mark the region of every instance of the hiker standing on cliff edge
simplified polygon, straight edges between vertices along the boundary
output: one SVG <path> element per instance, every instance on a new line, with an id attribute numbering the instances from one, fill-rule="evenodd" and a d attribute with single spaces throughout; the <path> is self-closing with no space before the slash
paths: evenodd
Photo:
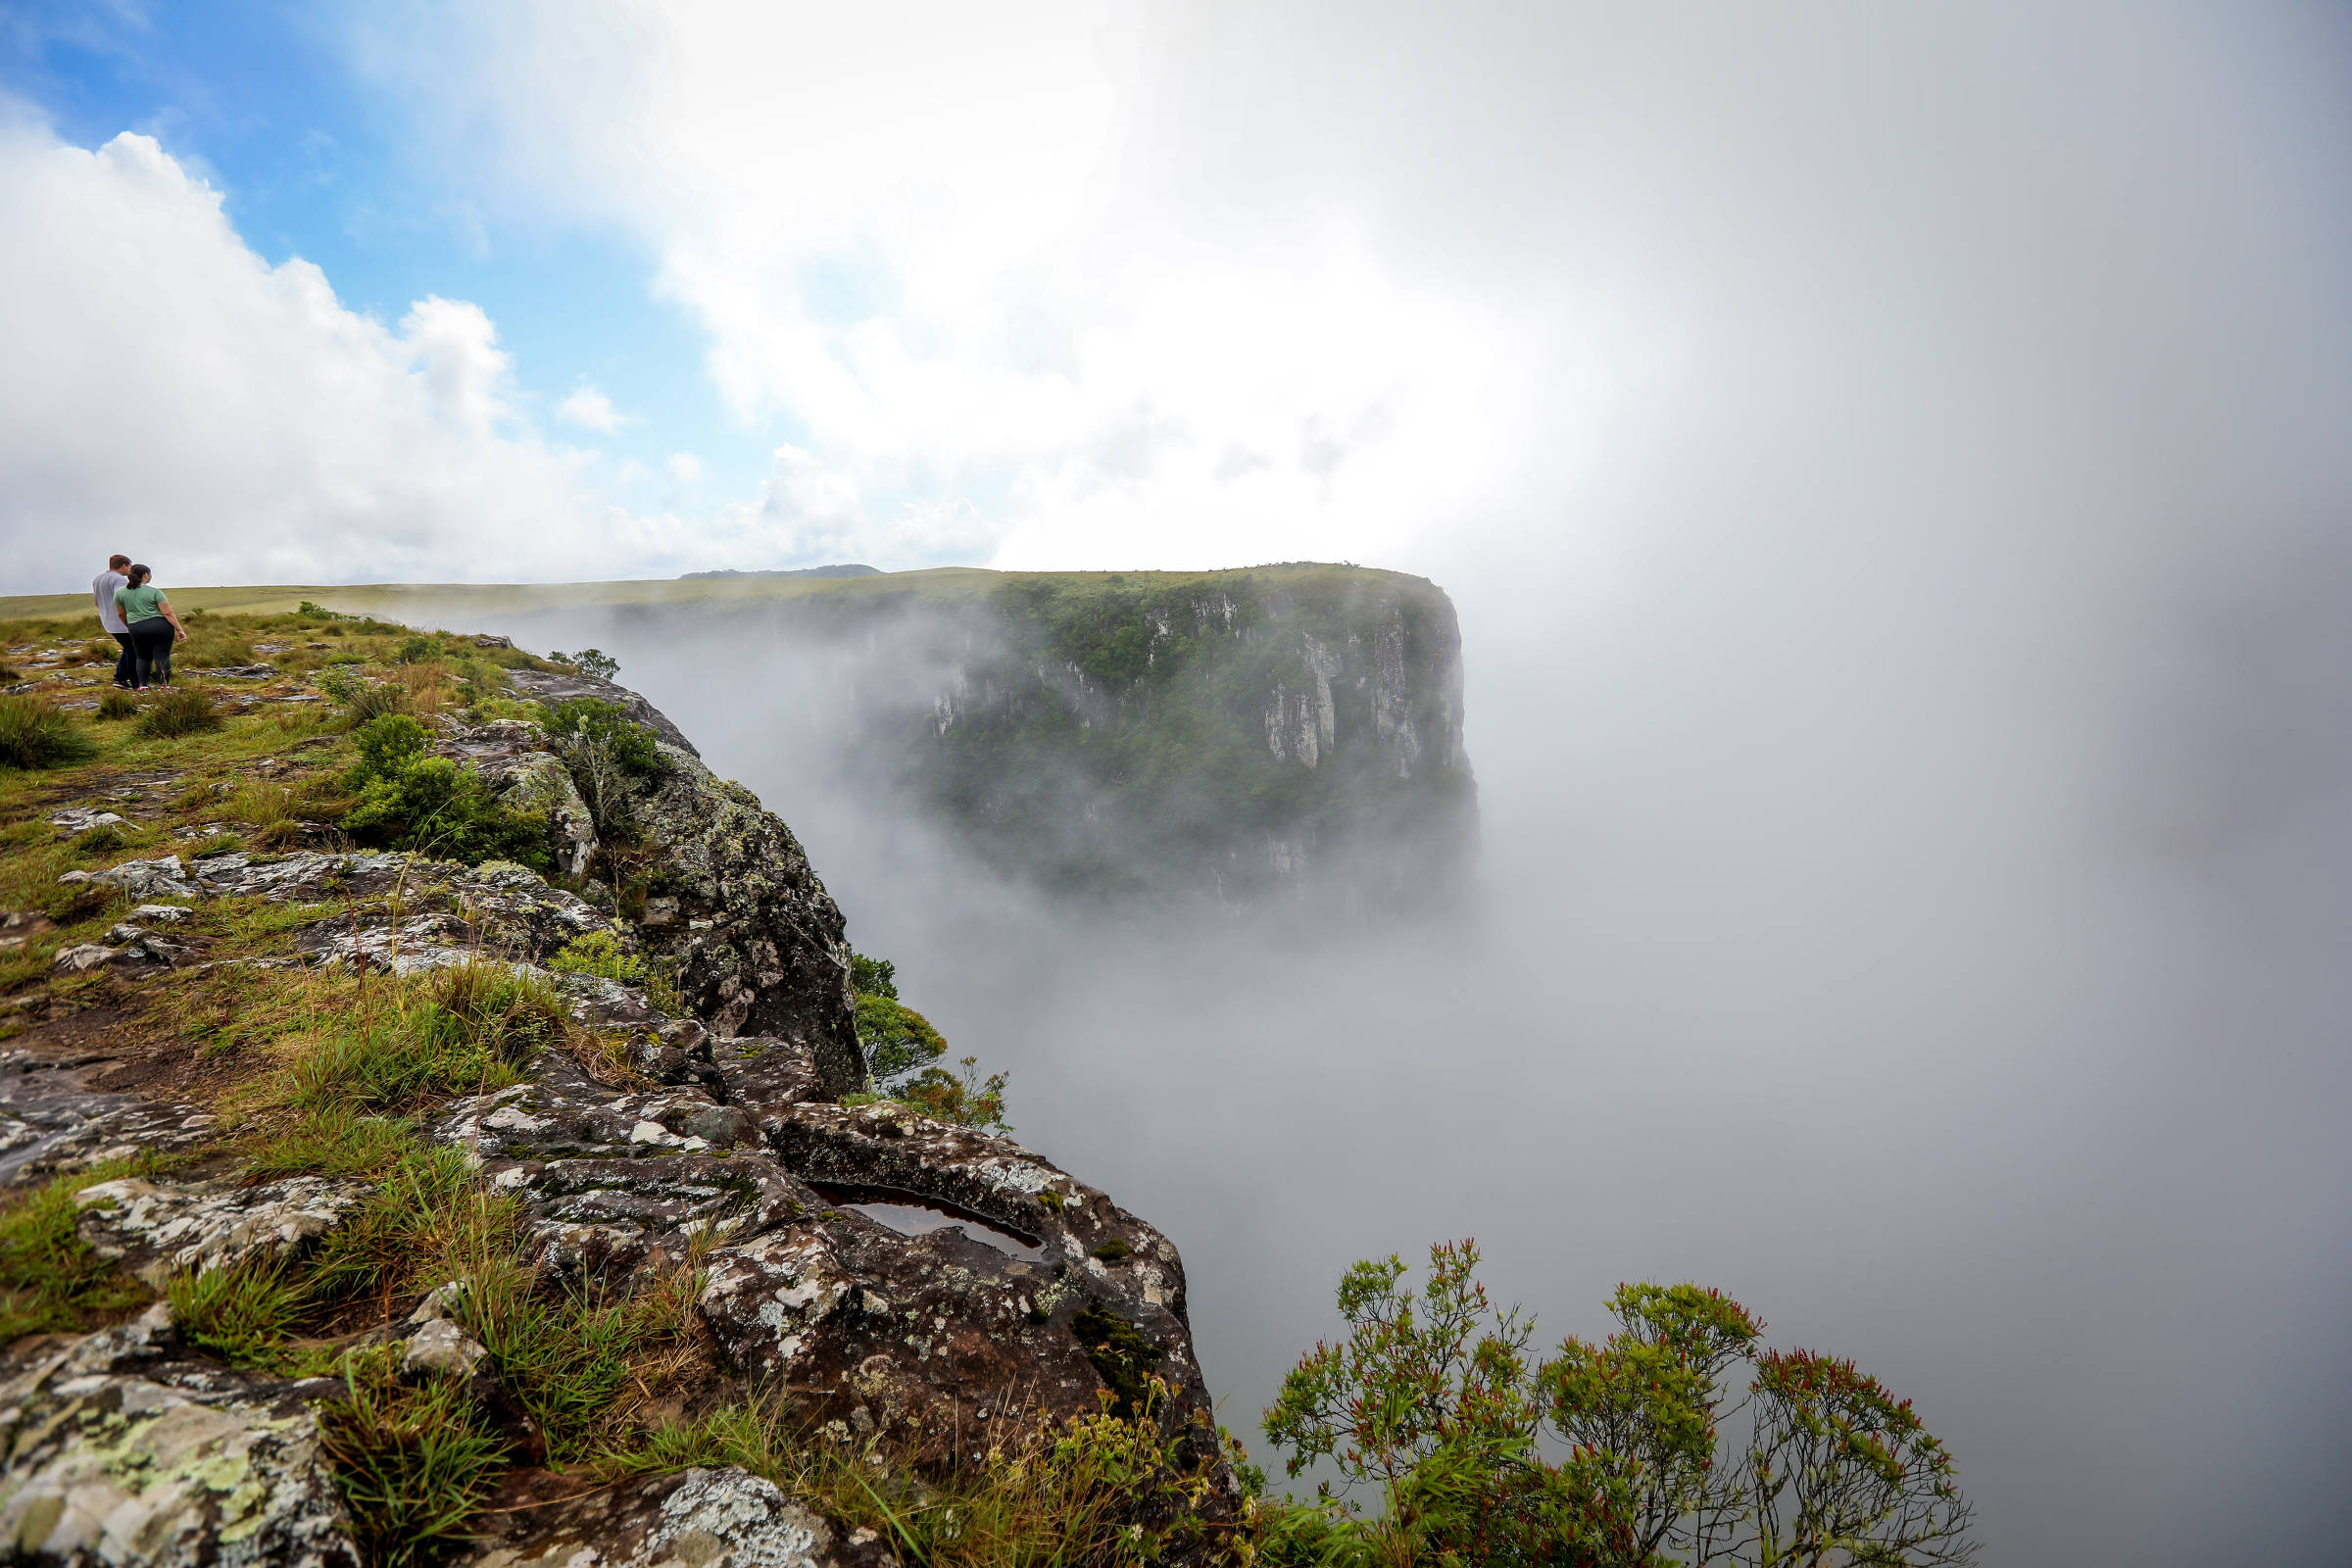
<path id="1" fill-rule="evenodd" d="M 103 627 L 121 646 L 114 677 L 115 686 L 129 689 L 137 684 L 136 658 L 133 641 L 114 597 L 117 589 L 126 586 L 128 580 L 123 570 L 131 564 L 130 558 L 120 553 L 110 557 L 107 568 L 93 580 L 93 597 Z"/>
<path id="2" fill-rule="evenodd" d="M 171 654 L 173 641 L 187 638 L 184 628 L 161 590 L 150 584 L 152 573 L 148 565 L 130 564 L 125 586 L 116 591 L 116 603 L 126 623 L 134 648 L 138 689 L 171 685 Z"/>

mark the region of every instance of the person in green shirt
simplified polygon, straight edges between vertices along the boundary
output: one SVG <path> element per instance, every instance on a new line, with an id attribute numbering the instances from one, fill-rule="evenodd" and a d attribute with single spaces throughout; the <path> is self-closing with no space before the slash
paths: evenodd
<path id="1" fill-rule="evenodd" d="M 171 654 L 173 641 L 186 639 L 185 630 L 160 588 L 151 585 L 152 571 L 147 565 L 134 564 L 128 567 L 126 583 L 115 591 L 115 604 L 126 625 L 134 654 L 136 690 L 152 685 L 169 686 L 171 682 Z"/>

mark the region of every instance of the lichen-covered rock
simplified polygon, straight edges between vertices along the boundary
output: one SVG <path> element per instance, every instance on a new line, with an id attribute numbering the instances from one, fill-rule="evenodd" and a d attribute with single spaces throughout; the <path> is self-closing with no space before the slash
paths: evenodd
<path id="1" fill-rule="evenodd" d="M 472 766 L 516 808 L 540 811 L 548 820 L 551 846 L 559 871 L 570 877 L 586 876 L 599 845 L 591 812 L 562 761 L 550 752 L 545 731 L 539 724 L 525 720 L 504 719 L 473 727 L 453 726 L 432 747 L 433 754 Z"/>
<path id="2" fill-rule="evenodd" d="M 127 826 L 126 819 L 114 811 L 94 808 L 76 807 L 63 808 L 52 813 L 49 818 L 50 823 L 64 833 L 71 835 L 110 826 Z"/>
<path id="3" fill-rule="evenodd" d="M 455 1560 L 459 1568 L 893 1568 L 896 1560 L 875 1531 L 844 1528 L 765 1481 L 729 1466 L 657 1477 L 493 1518 L 491 1533 L 470 1553 Z"/>
<path id="4" fill-rule="evenodd" d="M 90 1066 L 61 1067 L 39 1063 L 21 1050 L 0 1054 L 0 1183 L 28 1184 L 82 1170 L 105 1161 L 185 1152 L 212 1141 L 220 1132 L 219 1118 L 194 1106 L 155 1102 L 133 1095 L 100 1092 L 89 1088 Z"/>
<path id="5" fill-rule="evenodd" d="M 100 872 L 68 871 L 57 878 L 61 883 L 81 882 L 113 887 L 138 899 L 150 899 L 167 896 L 186 897 L 197 892 L 178 857 L 174 856 L 131 860 Z"/>
<path id="6" fill-rule="evenodd" d="M 509 671 L 509 680 L 518 692 L 547 705 L 567 701 L 587 699 L 611 703 L 622 709 L 631 719 L 654 730 L 662 742 L 698 759 L 700 755 L 689 739 L 663 714 L 636 692 L 609 681 L 579 675 L 519 669 Z"/>
<path id="7" fill-rule="evenodd" d="M 361 1201 L 361 1186 L 304 1175 L 246 1187 L 218 1184 L 171 1185 L 130 1177 L 96 1184 L 76 1194 L 77 1231 L 94 1251 L 160 1290 L 175 1271 L 231 1267 L 251 1256 L 291 1254 L 329 1230 Z"/>
<path id="8" fill-rule="evenodd" d="M 340 1391 L 332 1380 L 287 1380 L 251 1376 L 180 1356 L 161 1308 L 129 1325 L 84 1337 L 60 1350 L 44 1344 L 28 1358 L 0 1364 L 0 1549 L 10 1561 L 76 1568 L 359 1568 L 346 1514 L 320 1447 L 312 1402 Z"/>
<path id="9" fill-rule="evenodd" d="M 482 1345 L 466 1334 L 455 1321 L 442 1317 L 426 1321 L 407 1342 L 402 1360 L 403 1373 L 415 1377 L 441 1375 L 468 1378 L 488 1351 Z"/>
<path id="10" fill-rule="evenodd" d="M 807 1043 L 820 1080 L 836 1095 L 863 1088 L 866 1074 L 857 1039 L 844 918 L 788 827 L 740 785 L 718 780 L 696 757 L 664 749 L 664 772 L 635 803 L 636 815 L 662 854 L 662 885 L 677 910 L 673 922 L 641 933 L 648 947 L 676 960 L 679 990 L 695 1014 L 723 1036 L 773 1035 Z"/>
<path id="11" fill-rule="evenodd" d="M 846 1107 L 811 1096 L 815 1075 L 807 1048 L 780 1041 L 710 1041 L 717 1080 L 638 1092 L 600 1085 L 564 1058 L 543 1061 L 528 1083 L 455 1103 L 430 1132 L 474 1156 L 494 1189 L 519 1199 L 533 1244 L 552 1269 L 612 1284 L 684 1257 L 692 1238 L 717 1228 L 699 1308 L 719 1351 L 753 1383 L 783 1382 L 798 1391 L 811 1419 L 920 1442 L 984 1429 L 990 1420 L 1093 1414 L 1103 1388 L 1129 1398 L 1153 1375 L 1168 1383 L 1180 1420 L 1210 1408 L 1185 1325 L 1184 1275 L 1174 1248 L 1150 1226 L 1009 1139 L 922 1118 L 901 1104 Z M 858 1207 L 871 1205 L 926 1232 L 914 1235 Z"/>

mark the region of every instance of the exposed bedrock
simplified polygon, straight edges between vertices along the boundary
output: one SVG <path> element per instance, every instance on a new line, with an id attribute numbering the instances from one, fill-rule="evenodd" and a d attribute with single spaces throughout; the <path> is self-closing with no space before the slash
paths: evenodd
<path id="1" fill-rule="evenodd" d="M 446 1103 L 423 1121 L 424 1136 L 464 1152 L 489 1188 L 517 1201 L 528 1253 L 552 1276 L 622 1294 L 692 1255 L 705 1273 L 697 1307 L 718 1373 L 744 1397 L 783 1388 L 819 1441 L 882 1438 L 924 1450 L 1004 1427 L 1089 1413 L 1165 1382 L 1175 1421 L 1213 1419 L 1188 1330 L 1183 1267 L 1172 1243 L 1105 1196 L 1011 1139 L 928 1119 L 900 1103 L 841 1104 L 863 1081 L 852 1021 L 842 916 L 785 825 L 681 747 L 663 747 L 664 771 L 634 798 L 634 814 L 675 914 L 633 923 L 516 865 L 469 867 L 387 854 L 236 854 L 126 862 L 92 878 L 133 896 L 323 906 L 280 959 L 182 953 L 142 962 L 306 962 L 412 972 L 464 961 L 497 961 L 551 975 L 577 1019 L 626 1047 L 626 1061 L 543 1053 L 514 1087 Z M 303 1563 L 334 1568 L 356 1560 L 311 1407 L 342 1385 L 233 1372 L 179 1346 L 161 1305 L 136 1322 L 83 1337 L 35 1337 L 0 1356 L 0 1560 L 62 1563 Z M 888 1545 L 738 1470 L 704 1470 L 648 1479 L 496 1516 L 463 1560 L 483 1568 L 639 1564 L 886 1563 Z M 218 1160 L 186 1173 L 112 1180 L 80 1194 L 76 1229 L 98 1254 L 148 1284 L 259 1259 L 296 1259 L 359 1211 L 366 1184 L 298 1176 L 247 1187 Z M 0 1055 L 0 1180 L 22 1188 L 138 1151 L 201 1150 L 224 1130 L 204 1108 L 96 1090 L 107 1064 L 86 1043 Z M 461 1293 L 394 1303 L 381 1334 L 406 1341 L 406 1364 L 483 1377 Z M 690 1018 L 665 1014 L 640 986 L 549 968 L 567 943 L 600 933 L 675 963 Z M 444 734 L 511 782 L 530 778 L 553 756 L 524 725 Z M 1202 1445 L 1226 1508 L 1239 1506 L 1230 1475 Z"/>

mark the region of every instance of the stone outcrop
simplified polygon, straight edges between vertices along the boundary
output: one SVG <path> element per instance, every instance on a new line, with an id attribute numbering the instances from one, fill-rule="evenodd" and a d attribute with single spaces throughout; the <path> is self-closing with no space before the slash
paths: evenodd
<path id="1" fill-rule="evenodd" d="M 675 958 L 681 992 L 695 1013 L 722 1035 L 784 1035 L 806 1045 L 822 1082 L 836 1094 L 863 1088 L 865 1073 L 857 1042 L 846 923 L 789 828 L 740 785 L 720 780 L 693 756 L 664 747 L 662 774 L 634 802 L 637 819 L 665 852 L 641 935 L 649 949 Z"/>
<path id="2" fill-rule="evenodd" d="M 320 1448 L 313 1404 L 342 1392 L 340 1381 L 274 1379 L 232 1371 L 180 1349 L 160 1304 L 135 1322 L 67 1343 L 22 1347 L 0 1368 L 0 1440 L 9 1458 L 0 1479 L 0 1551 L 15 1562 L 185 1568 L 360 1568 L 342 1499 Z"/>
<path id="3" fill-rule="evenodd" d="M 660 774 L 637 785 L 629 807 L 661 870 L 662 914 L 636 925 L 518 865 L 463 866 L 393 854 L 150 856 L 85 876 L 128 896 L 330 908 L 288 934 L 286 956 L 259 958 L 183 946 L 181 906 L 140 909 L 116 950 L 172 947 L 157 962 L 342 965 L 408 973 L 467 961 L 526 967 L 557 985 L 575 1018 L 614 1044 L 620 1058 L 542 1053 L 514 1086 L 443 1104 L 421 1127 L 518 1205 L 526 1253 L 551 1275 L 621 1298 L 692 1258 L 703 1275 L 695 1308 L 722 1375 L 741 1393 L 784 1386 L 821 1441 L 881 1437 L 921 1449 L 1134 1399 L 1152 1377 L 1172 1390 L 1171 1418 L 1213 1430 L 1212 1408 L 1189 1340 L 1183 1267 L 1172 1245 L 1144 1221 L 1008 1137 L 931 1120 L 899 1103 L 841 1104 L 864 1081 L 850 1010 L 843 919 L 788 829 L 742 787 L 717 780 L 688 748 L 663 743 Z M 0 1359 L 0 1558 L 52 1563 L 357 1565 L 312 1407 L 342 1385 L 232 1371 L 181 1346 L 161 1304 L 135 1322 L 79 1338 L 34 1337 Z M 572 1494 L 558 1476 L 532 1505 L 489 1516 L 461 1561 L 485 1568 L 893 1563 L 889 1545 L 737 1469 L 701 1469 Z M 169 1172 L 98 1182 L 77 1195 L 76 1229 L 97 1254 L 156 1289 L 174 1275 L 301 1256 L 362 1208 L 366 1184 L 305 1175 L 257 1184 Z M 222 1131 L 205 1110 L 92 1088 L 102 1056 L 0 1054 L 0 1180 L 21 1188 L 115 1158 L 202 1149 Z M 397 1305 L 374 1341 L 393 1340 L 410 1376 L 457 1378 L 496 1398 L 498 1371 L 455 1283 Z M 673 963 L 690 1017 L 665 1013 L 640 985 L 549 969 L 556 955 L 591 934 Z M 511 790 L 554 761 L 527 724 L 443 735 Z M 1203 1437 L 1201 1452 L 1231 1509 L 1239 1495 Z"/>

